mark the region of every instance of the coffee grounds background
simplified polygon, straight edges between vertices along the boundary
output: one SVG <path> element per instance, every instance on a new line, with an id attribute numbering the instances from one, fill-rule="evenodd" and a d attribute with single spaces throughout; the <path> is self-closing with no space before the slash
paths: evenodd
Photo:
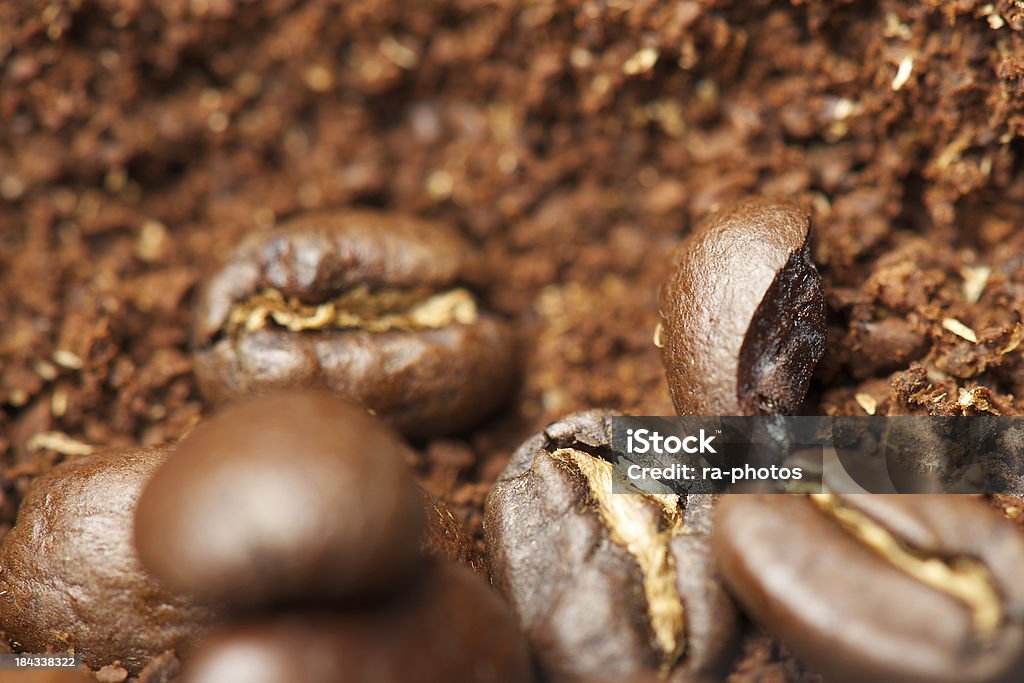
<path id="1" fill-rule="evenodd" d="M 495 420 L 463 438 L 422 443 L 415 465 L 426 487 L 452 504 L 479 539 L 483 497 L 514 448 L 533 431 L 573 410 L 602 407 L 635 414 L 673 414 L 653 333 L 658 319 L 656 295 L 672 245 L 718 204 L 755 192 L 783 194 L 812 207 L 815 251 L 830 300 L 831 338 L 806 405 L 815 414 L 942 414 L 1020 414 L 1024 385 L 1024 179 L 1020 135 L 1024 124 L 1024 7 L 1008 0 L 939 2 L 718 2 L 453 0 L 448 2 L 238 0 L 71 0 L 0 3 L 0 535 L 12 524 L 21 495 L 34 477 L 60 460 L 91 449 L 175 440 L 206 411 L 192 376 L 187 341 L 192 290 L 243 234 L 317 207 L 369 206 L 408 212 L 454 224 L 487 253 L 495 277 L 487 301 L 518 325 L 524 370 L 518 393 Z M 816 680 L 763 634 L 750 636 L 732 681 Z M 949 331 L 950 318 L 973 330 L 977 343 Z M 1021 517 L 1015 501 L 1000 500 L 1009 517 Z"/>

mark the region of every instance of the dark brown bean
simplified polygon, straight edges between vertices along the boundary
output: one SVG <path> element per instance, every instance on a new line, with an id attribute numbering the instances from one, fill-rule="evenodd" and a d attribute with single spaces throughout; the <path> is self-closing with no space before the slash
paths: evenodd
<path id="1" fill-rule="evenodd" d="M 386 605 L 346 612 L 273 617 L 258 623 L 227 628 L 211 636 L 186 667 L 183 683 L 335 683 L 346 680 L 355 683 L 455 683 L 527 683 L 532 680 L 531 665 L 525 641 L 508 609 L 480 578 L 461 565 L 442 563 L 408 596 Z"/>
<path id="2" fill-rule="evenodd" d="M 135 539 L 142 562 L 157 578 L 176 591 L 210 602 L 250 606 L 286 601 L 349 599 L 390 589 L 414 572 L 420 563 L 418 544 L 424 525 L 423 501 L 404 462 L 405 446 L 389 427 L 360 408 L 323 391 L 275 393 L 230 406 L 204 423 L 183 440 L 145 488 L 137 507 Z"/>
<path id="3" fill-rule="evenodd" d="M 255 236 L 238 247 L 229 262 L 201 287 L 193 333 L 197 377 L 204 394 L 213 400 L 276 388 L 322 385 L 361 403 L 410 436 L 420 437 L 462 431 L 493 412 L 508 392 L 515 373 L 512 332 L 506 323 L 481 309 L 472 289 L 483 280 L 480 256 L 470 245 L 444 226 L 401 215 L 360 211 L 314 213 L 300 217 L 270 232 Z"/>
<path id="4" fill-rule="evenodd" d="M 805 397 L 813 369 L 824 353 L 826 336 L 826 297 L 809 253 L 809 223 L 806 212 L 785 201 L 755 197 L 712 215 L 678 246 L 672 258 L 671 272 L 660 293 L 662 355 L 674 404 L 680 415 L 747 415 L 795 412 Z"/>
<path id="5" fill-rule="evenodd" d="M 485 515 L 488 556 L 494 585 L 508 597 L 546 671 L 557 680 L 610 677 L 615 678 L 670 671 L 669 681 L 683 680 L 694 672 L 717 672 L 732 648 L 736 626 L 735 609 L 713 572 L 708 542 L 711 497 L 692 495 L 684 501 L 677 496 L 611 494 L 611 464 L 602 457 L 610 454 L 610 424 L 606 413 L 579 413 L 552 425 L 519 448 L 488 498 Z"/>
<path id="6" fill-rule="evenodd" d="M 22 652 L 75 651 L 94 669 L 117 660 L 134 674 L 151 658 L 168 649 L 186 650 L 215 617 L 211 612 L 165 590 L 144 572 L 132 547 L 132 517 L 140 490 L 168 452 L 163 447 L 97 454 L 68 461 L 37 479 L 22 503 L 16 523 L 0 547 L 0 626 Z"/>
<path id="7" fill-rule="evenodd" d="M 946 682 L 968 683 L 1018 680 L 1024 660 L 1024 588 L 1019 577 L 1024 561 L 1024 539 L 1019 530 L 980 500 L 964 496 L 924 495 L 819 495 L 811 496 L 729 496 L 722 499 L 715 514 L 714 553 L 729 586 L 747 609 L 797 654 L 821 670 L 829 681 Z"/>

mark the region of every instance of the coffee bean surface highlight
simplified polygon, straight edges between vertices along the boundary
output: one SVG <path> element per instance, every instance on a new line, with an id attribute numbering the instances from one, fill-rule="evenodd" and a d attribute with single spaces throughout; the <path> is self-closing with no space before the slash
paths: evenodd
<path id="1" fill-rule="evenodd" d="M 425 526 L 423 499 L 405 464 L 405 445 L 393 430 L 359 406 L 322 391 L 279 392 L 231 405 L 200 425 L 180 443 L 143 492 L 138 507 L 135 538 L 143 564 L 165 585 L 204 601 L 246 607 L 305 601 L 351 600 L 392 589 L 413 574 L 422 561 L 418 548 Z"/>

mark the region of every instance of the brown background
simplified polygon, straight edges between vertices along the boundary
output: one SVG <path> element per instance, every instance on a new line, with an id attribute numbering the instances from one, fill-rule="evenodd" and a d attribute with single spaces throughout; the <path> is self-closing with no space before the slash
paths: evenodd
<path id="1" fill-rule="evenodd" d="M 1020 323 L 1024 309 L 1024 179 L 1017 136 L 1024 124 L 1024 11 L 1014 2 L 694 2 L 538 1 L 364 2 L 75 0 L 0 4 L 0 534 L 32 476 L 55 461 L 90 447 L 162 442 L 182 435 L 202 414 L 186 343 L 192 287 L 244 232 L 263 229 L 304 209 L 361 205 L 408 211 L 454 224 L 494 261 L 490 303 L 518 325 L 525 367 L 521 390 L 496 421 L 465 437 L 424 444 L 419 468 L 429 489 L 453 503 L 475 532 L 486 489 L 514 447 L 535 428 L 570 411 L 598 406 L 647 415 L 672 413 L 652 332 L 657 321 L 655 297 L 669 249 L 697 220 L 724 201 L 756 191 L 785 194 L 812 208 L 816 233 L 815 255 L 829 291 L 833 329 L 806 410 L 862 414 L 865 393 L 880 413 L 1019 413 L 1024 386 Z M 783 680 L 794 664 L 764 667 L 775 648 L 763 640 L 753 642 L 740 669 L 756 680 Z M 964 294 L 964 277 L 978 279 L 982 266 L 992 269 L 977 304 Z M 951 317 L 977 332 L 975 344 L 941 327 Z"/>

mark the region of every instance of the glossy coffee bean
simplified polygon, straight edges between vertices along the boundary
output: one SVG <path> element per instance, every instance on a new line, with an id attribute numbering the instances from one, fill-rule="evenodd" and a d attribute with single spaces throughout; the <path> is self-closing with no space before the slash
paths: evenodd
<path id="1" fill-rule="evenodd" d="M 716 511 L 713 544 L 715 557 L 728 584 L 749 612 L 802 658 L 820 670 L 828 681 L 886 681 L 892 683 L 966 683 L 1019 680 L 1024 661 L 1024 586 L 1020 580 L 1024 559 L 1024 540 L 1019 529 L 978 498 L 943 495 L 820 495 L 812 496 L 739 495 L 723 497 Z"/>
<path id="2" fill-rule="evenodd" d="M 0 627 L 20 650 L 32 653 L 77 651 L 94 669 L 119 659 L 124 667 L 135 674 L 150 659 L 168 649 L 186 650 L 212 620 L 215 615 L 164 589 L 143 570 L 132 546 L 132 517 L 140 490 L 167 454 L 166 448 L 153 448 L 97 454 L 69 460 L 36 480 L 21 505 L 17 521 L 0 546 Z"/>
<path id="3" fill-rule="evenodd" d="M 390 589 L 406 580 L 420 566 L 419 540 L 424 527 L 423 502 L 404 461 L 405 446 L 391 429 L 356 405 L 321 391 L 279 392 L 232 405 L 200 425 L 181 442 L 146 487 L 137 506 L 135 539 L 142 562 L 166 586 L 204 601 L 244 607 L 305 600 L 351 599 Z"/>
<path id="4" fill-rule="evenodd" d="M 677 495 L 628 495 L 611 493 L 610 428 L 607 413 L 579 413 L 556 423 L 525 443 L 516 453 L 486 500 L 485 527 L 489 562 L 495 587 L 505 594 L 521 622 L 545 671 L 556 680 L 587 678 L 624 680 L 630 677 L 665 672 L 671 681 L 686 680 L 692 673 L 719 673 L 733 646 L 737 619 L 734 606 L 713 571 L 709 544 L 711 496 L 692 495 L 683 500 Z"/>
<path id="5" fill-rule="evenodd" d="M 527 683 L 532 680 L 531 664 L 524 638 L 506 607 L 482 579 L 463 566 L 441 562 L 408 596 L 397 596 L 390 604 L 334 613 L 284 615 L 224 629 L 208 638 L 187 665 L 182 683 L 396 683 Z"/>
<path id="6" fill-rule="evenodd" d="M 660 293 L 662 355 L 674 404 L 680 415 L 752 415 L 796 412 L 806 394 L 812 371 L 824 353 L 826 337 L 826 297 L 818 274 L 810 258 L 808 240 L 810 227 L 806 212 L 787 202 L 756 197 L 715 213 L 705 220 L 677 248 L 672 256 L 671 272 Z"/>
<path id="7" fill-rule="evenodd" d="M 285 387 L 324 386 L 365 405 L 407 435 L 421 437 L 462 431 L 492 413 L 507 394 L 516 372 L 511 327 L 481 308 L 473 289 L 485 279 L 479 253 L 446 226 L 396 214 L 348 211 L 307 214 L 240 244 L 228 263 L 201 286 L 193 332 L 196 374 L 204 394 L 213 400 Z"/>

